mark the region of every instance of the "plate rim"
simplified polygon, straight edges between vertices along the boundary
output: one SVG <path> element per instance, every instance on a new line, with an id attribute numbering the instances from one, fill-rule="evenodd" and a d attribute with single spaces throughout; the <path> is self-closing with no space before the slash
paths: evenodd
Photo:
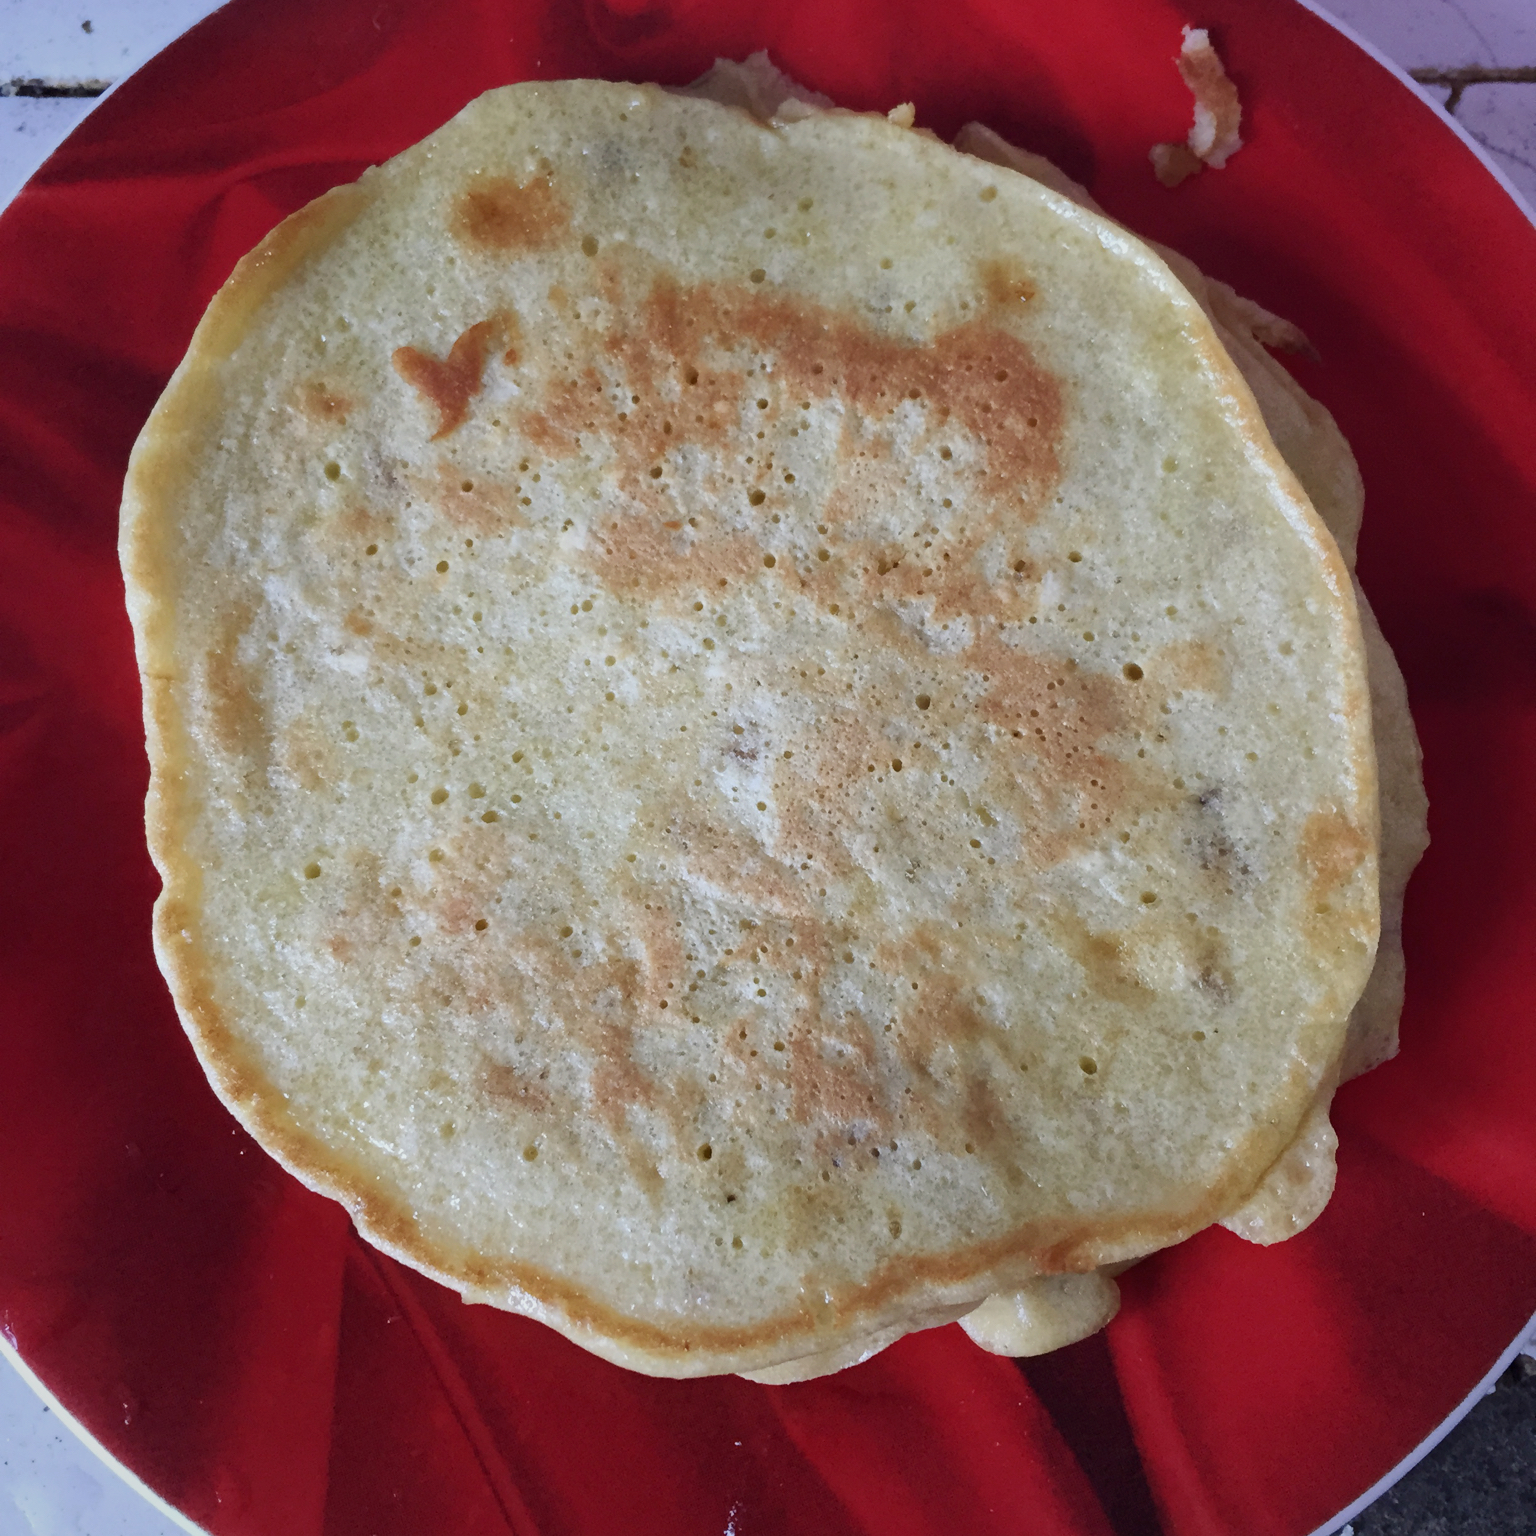
<path id="1" fill-rule="evenodd" d="M 1315 0 L 1290 0 L 1323 21 L 1362 51 L 1433 111 L 1443 126 L 1447 126 L 1488 172 L 1531 224 L 1536 227 L 1536 210 L 1485 147 L 1411 75 L 1356 29 Z"/>
<path id="2" fill-rule="evenodd" d="M 1490 1369 L 1440 1425 L 1382 1477 L 1342 1511 L 1311 1532 L 1309 1536 L 1333 1536 L 1395 1485 L 1434 1450 L 1471 1412 L 1483 1399 L 1494 1391 L 1498 1380 L 1519 1355 L 1529 1352 L 1536 1356 L 1536 1313 L 1533 1313 L 1515 1339 L 1498 1357 Z"/>
<path id="3" fill-rule="evenodd" d="M 154 1490 L 126 1463 L 116 1458 L 61 1401 L 32 1368 L 12 1341 L 7 1331 L 0 1328 L 0 1360 L 7 1361 L 50 1413 L 101 1463 L 173 1525 L 193 1536 L 210 1536 L 206 1529 L 193 1523 L 187 1515 Z"/>

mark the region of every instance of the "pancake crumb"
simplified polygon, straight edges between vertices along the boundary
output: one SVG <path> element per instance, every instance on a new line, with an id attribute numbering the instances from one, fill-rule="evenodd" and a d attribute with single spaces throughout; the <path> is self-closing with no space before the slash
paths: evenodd
<path id="1" fill-rule="evenodd" d="M 1183 43 L 1176 62 L 1181 76 L 1194 96 L 1194 122 L 1184 144 L 1160 143 L 1153 146 L 1149 154 L 1156 177 L 1165 187 L 1176 187 L 1207 165 L 1218 170 L 1244 145 L 1239 133 L 1242 107 L 1235 86 L 1228 76 L 1205 28 L 1184 27 Z"/>

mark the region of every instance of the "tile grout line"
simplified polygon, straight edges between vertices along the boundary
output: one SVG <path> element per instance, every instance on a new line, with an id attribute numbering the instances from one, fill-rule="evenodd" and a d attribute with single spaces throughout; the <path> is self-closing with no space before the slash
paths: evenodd
<path id="1" fill-rule="evenodd" d="M 113 82 L 103 79 L 70 80 L 34 78 L 15 78 L 0 82 L 0 98 L 93 98 L 104 94 Z"/>
<path id="2" fill-rule="evenodd" d="M 1413 80 L 1423 85 L 1449 87 L 1450 93 L 1444 105 L 1446 111 L 1454 114 L 1464 92 L 1469 85 L 1503 83 L 1536 84 L 1536 66 L 1496 67 L 1471 65 L 1448 69 L 1433 67 L 1419 67 L 1407 71 Z"/>
<path id="3" fill-rule="evenodd" d="M 1447 69 L 1430 66 L 1417 67 L 1408 71 L 1411 78 L 1422 85 L 1449 89 L 1441 109 L 1461 123 L 1466 133 L 1491 155 L 1501 156 L 1536 174 L 1536 160 L 1530 160 L 1505 145 L 1496 145 L 1485 135 L 1457 116 L 1457 110 L 1468 87 L 1491 84 L 1536 85 L 1536 66 L 1497 67 L 1470 65 Z"/>

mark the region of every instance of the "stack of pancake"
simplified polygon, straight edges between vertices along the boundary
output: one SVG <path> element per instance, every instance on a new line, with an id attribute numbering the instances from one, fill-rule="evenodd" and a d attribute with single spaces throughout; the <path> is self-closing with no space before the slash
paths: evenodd
<path id="1" fill-rule="evenodd" d="M 652 1374 L 800 1379 L 857 1362 L 906 1332 L 959 1318 L 984 1348 L 1028 1354 L 1076 1339 L 1113 1315 L 1115 1270 L 1220 1220 L 1261 1242 L 1299 1231 L 1332 1189 L 1331 1091 L 1396 1048 L 1402 888 L 1424 842 L 1418 756 L 1401 680 L 1351 576 L 1360 480 L 1337 428 L 1263 348 L 1301 340 L 1286 324 L 1110 222 L 1052 168 L 974 127 L 955 149 L 894 119 L 834 111 L 758 63 L 720 68 L 690 94 L 587 81 L 512 86 L 480 98 L 431 138 L 286 220 L 219 293 L 135 450 L 124 501 L 123 559 L 145 690 L 160 963 L 212 1084 L 234 1113 L 298 1178 L 346 1203 L 367 1238 L 471 1298 L 536 1317 L 606 1358 Z"/>

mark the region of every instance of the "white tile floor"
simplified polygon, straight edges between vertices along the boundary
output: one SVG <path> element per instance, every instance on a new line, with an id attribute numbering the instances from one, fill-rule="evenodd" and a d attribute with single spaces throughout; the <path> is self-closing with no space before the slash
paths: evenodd
<path id="1" fill-rule="evenodd" d="M 206 0 L 0 0 L 0 207 L 92 107 L 91 99 L 14 95 L 30 81 L 56 87 L 114 82 L 215 6 Z M 1536 81 L 1479 81 L 1475 74 L 1536 68 L 1536 0 L 1332 0 L 1331 12 L 1403 69 L 1437 78 L 1463 72 L 1454 114 L 1532 206 L 1536 208 Z M 57 1411 L 44 1406 L 12 1364 L 0 1362 L 0 1536 L 180 1536 L 181 1529 L 115 1476 L 73 1436 Z M 1442 101 L 1452 96 L 1455 79 L 1427 87 Z"/>
<path id="2" fill-rule="evenodd" d="M 0 1536 L 182 1536 L 186 1528 L 166 1517 L 80 1439 L 55 1406 L 46 1405 L 0 1349 Z"/>
<path id="3" fill-rule="evenodd" d="M 1528 0 L 1334 0 L 1324 8 L 1346 25 L 1361 33 L 1402 67 L 1513 66 L 1536 63 L 1536 7 Z"/>
<path id="4" fill-rule="evenodd" d="M 115 80 L 217 6 L 215 0 L 109 0 L 100 4 L 70 0 L 0 0 L 0 80 L 39 78 L 59 83 L 87 80 Z"/>

